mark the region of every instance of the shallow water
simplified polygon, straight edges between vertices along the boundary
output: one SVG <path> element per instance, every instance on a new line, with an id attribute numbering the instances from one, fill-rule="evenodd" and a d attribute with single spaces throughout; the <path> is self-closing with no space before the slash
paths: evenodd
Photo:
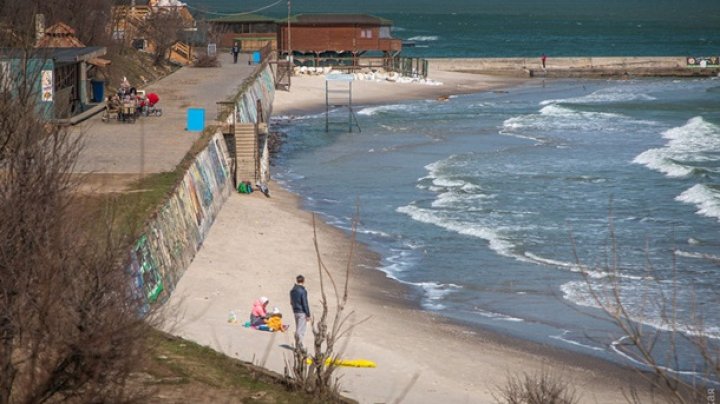
<path id="1" fill-rule="evenodd" d="M 698 316 L 702 317 L 703 331 L 720 340 L 720 272 L 718 268 L 720 237 L 720 80 L 551 81 L 514 88 L 507 93 L 486 93 L 454 97 L 447 102 L 419 101 L 357 109 L 362 133 L 325 132 L 324 115 L 309 116 L 283 128 L 289 134 L 273 176 L 304 198 L 306 208 L 319 212 L 334 226 L 348 229 L 357 197 L 361 208 L 360 240 L 382 255 L 382 270 L 400 281 L 413 285 L 423 307 L 466 323 L 626 363 L 628 359 L 620 348 L 622 334 L 604 320 L 589 289 L 597 292 L 601 303 L 617 289 L 632 318 L 652 330 L 669 330 L 668 308 L 658 304 L 664 297 L 677 300 L 678 328 L 689 336 L 698 331 Z M 685 344 L 680 349 L 683 369 L 695 369 L 693 349 Z"/>

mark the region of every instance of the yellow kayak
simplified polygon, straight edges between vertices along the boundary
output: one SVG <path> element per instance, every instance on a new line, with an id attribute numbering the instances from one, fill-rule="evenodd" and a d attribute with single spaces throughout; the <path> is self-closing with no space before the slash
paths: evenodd
<path id="1" fill-rule="evenodd" d="M 363 359 L 337 359 L 331 360 L 331 358 L 327 358 L 324 365 L 329 366 L 331 363 L 335 366 L 355 367 L 374 368 L 377 366 L 375 362 L 369 360 Z M 307 359 L 307 364 L 312 364 L 313 360 L 310 358 Z"/>

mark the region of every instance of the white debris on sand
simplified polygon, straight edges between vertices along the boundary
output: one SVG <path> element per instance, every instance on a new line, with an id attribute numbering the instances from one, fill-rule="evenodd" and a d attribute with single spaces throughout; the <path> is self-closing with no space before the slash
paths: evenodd
<path id="1" fill-rule="evenodd" d="M 355 80 L 362 81 L 387 82 L 406 84 L 414 83 L 435 86 L 440 86 L 444 83 L 435 80 L 423 78 L 418 76 L 413 77 L 403 76 L 397 72 L 387 72 L 383 69 L 362 69 L 364 70 L 352 74 Z M 294 75 L 322 75 L 344 73 L 341 71 L 332 69 L 331 67 L 320 67 L 294 66 Z"/>

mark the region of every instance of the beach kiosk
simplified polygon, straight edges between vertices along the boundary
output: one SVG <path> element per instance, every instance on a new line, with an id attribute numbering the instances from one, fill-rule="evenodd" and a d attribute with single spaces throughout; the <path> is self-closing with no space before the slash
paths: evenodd
<path id="1" fill-rule="evenodd" d="M 23 82 L 30 83 L 33 95 L 36 99 L 39 111 L 47 120 L 60 120 L 70 118 L 83 112 L 92 105 L 89 90 L 88 70 L 95 60 L 106 53 L 106 47 L 78 47 L 74 48 L 38 48 L 27 51 L 23 49 L 7 48 L 0 48 L 0 74 L 4 87 L 12 91 L 18 91 L 13 86 Z"/>

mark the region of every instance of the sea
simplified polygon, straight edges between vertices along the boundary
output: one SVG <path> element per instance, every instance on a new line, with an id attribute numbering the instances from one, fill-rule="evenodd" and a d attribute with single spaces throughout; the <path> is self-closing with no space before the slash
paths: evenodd
<path id="1" fill-rule="evenodd" d="M 302 197 L 304 207 L 321 215 L 327 222 L 349 232 L 356 205 L 360 208 L 358 239 L 382 257 L 378 270 L 407 285 L 419 306 L 467 325 L 643 368 L 641 356 L 609 314 L 621 313 L 622 324 L 654 337 L 651 351 L 660 365 L 701 382 L 718 382 L 703 372 L 702 354 L 693 342 L 702 335 L 716 348 L 720 342 L 720 78 L 613 80 L 537 80 L 503 90 L 453 96 L 448 100 L 420 100 L 377 106 L 354 106 L 361 131 L 347 132 L 347 111 L 275 118 L 274 126 L 288 135 L 273 168 L 273 178 Z M 533 1 L 336 1 L 293 1 L 293 12 L 365 12 L 393 19 L 395 35 L 417 43 L 406 54 L 423 57 L 549 56 L 717 56 L 720 52 L 720 2 L 715 0 Z M 253 10 L 273 2 L 249 2 L 240 10 L 233 1 L 197 0 L 189 4 L 218 14 Z M 285 0 L 263 13 L 288 13 Z M 340 123 L 325 130 L 327 120 Z"/>

